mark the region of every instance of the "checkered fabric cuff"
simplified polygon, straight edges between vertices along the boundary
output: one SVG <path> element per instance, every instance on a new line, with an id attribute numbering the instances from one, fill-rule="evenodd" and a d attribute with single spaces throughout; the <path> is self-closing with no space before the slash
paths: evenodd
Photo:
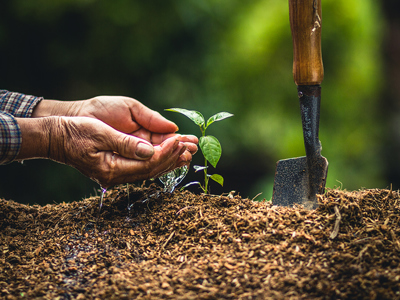
<path id="1" fill-rule="evenodd" d="M 5 90 L 0 90 L 0 111 L 3 111 L 9 113 L 15 117 L 30 117 L 34 108 L 43 98 L 30 95 L 21 94 L 21 93 L 12 92 Z"/>
<path id="2" fill-rule="evenodd" d="M 0 164 L 7 164 L 13 161 L 19 153 L 22 141 L 20 128 L 15 118 L 26 118 L 31 116 L 34 108 L 43 98 L 12 92 L 5 90 L 0 90 Z"/>
<path id="3" fill-rule="evenodd" d="M 7 164 L 13 161 L 19 153 L 22 141 L 21 132 L 18 124 L 15 119 L 10 113 L 0 112 L 0 164 Z"/>

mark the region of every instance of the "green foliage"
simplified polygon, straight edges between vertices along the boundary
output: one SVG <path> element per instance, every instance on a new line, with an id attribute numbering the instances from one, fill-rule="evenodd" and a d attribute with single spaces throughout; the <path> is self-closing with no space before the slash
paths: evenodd
<path id="1" fill-rule="evenodd" d="M 211 163 L 211 164 L 215 169 L 222 153 L 222 149 L 220 143 L 216 137 L 212 136 L 202 136 L 199 141 L 199 145 L 201 149 L 206 160 Z"/>
<path id="2" fill-rule="evenodd" d="M 224 179 L 221 175 L 217 174 L 209 175 L 207 172 L 208 167 L 207 164 L 208 161 L 215 169 L 222 154 L 222 149 L 221 145 L 219 141 L 216 137 L 210 135 L 206 136 L 206 129 L 213 123 L 233 116 L 233 114 L 226 112 L 221 112 L 214 115 L 209 118 L 206 123 L 203 116 L 200 112 L 196 111 L 178 108 L 165 109 L 165 110 L 180 113 L 184 115 L 194 122 L 200 128 L 202 135 L 199 140 L 199 145 L 205 159 L 204 166 L 194 166 L 195 171 L 204 171 L 204 186 L 199 182 L 192 182 L 186 185 L 185 187 L 189 185 L 196 184 L 200 186 L 204 193 L 208 193 L 208 186 L 209 178 L 223 186 Z"/>

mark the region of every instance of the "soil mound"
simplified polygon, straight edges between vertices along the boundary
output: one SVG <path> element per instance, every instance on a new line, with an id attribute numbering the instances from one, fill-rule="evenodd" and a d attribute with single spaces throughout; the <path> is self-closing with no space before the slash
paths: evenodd
<path id="1" fill-rule="evenodd" d="M 398 192 L 387 190 L 365 190 L 354 192 L 331 190 L 319 197 L 320 207 L 314 211 L 308 211 L 299 206 L 294 208 L 276 207 L 268 202 L 256 202 L 233 195 L 222 196 L 196 195 L 186 191 L 169 194 L 161 192 L 155 187 L 142 188 L 131 186 L 129 192 L 121 186 L 107 192 L 103 207 L 99 214 L 99 196 L 77 202 L 40 206 L 30 206 L 0 199 L 0 297 L 7 299 L 205 299 L 400 299 L 400 196 Z"/>

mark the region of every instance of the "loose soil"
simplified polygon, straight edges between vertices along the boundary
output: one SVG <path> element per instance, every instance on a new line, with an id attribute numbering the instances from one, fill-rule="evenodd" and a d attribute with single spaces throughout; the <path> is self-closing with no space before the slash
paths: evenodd
<path id="1" fill-rule="evenodd" d="M 76 202 L 39 206 L 30 206 L 0 199 L 0 297 L 7 299 L 265 299 L 400 299 L 400 196 L 398 192 L 387 190 L 365 190 L 354 192 L 331 190 L 319 198 L 319 209 L 308 211 L 299 206 L 294 208 L 277 207 L 268 202 L 256 202 L 233 195 L 220 196 L 196 195 L 187 191 L 168 194 L 160 192 L 153 186 L 140 188 L 131 186 L 128 194 L 126 188 L 121 186 L 107 192 L 101 214 L 98 207 L 99 197 L 93 197 Z"/>

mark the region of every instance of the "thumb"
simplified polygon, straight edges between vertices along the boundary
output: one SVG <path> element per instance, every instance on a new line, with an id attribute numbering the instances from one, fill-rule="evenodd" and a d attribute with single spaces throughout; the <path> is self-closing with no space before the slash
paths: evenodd
<path id="1" fill-rule="evenodd" d="M 154 153 L 154 147 L 149 143 L 145 141 L 141 141 L 137 143 L 135 153 L 137 157 L 145 159 L 150 158 Z"/>
<path id="2" fill-rule="evenodd" d="M 132 159 L 141 160 L 146 160 L 152 157 L 155 151 L 152 144 L 143 139 L 138 138 L 127 134 L 120 133 L 117 139 L 115 139 L 113 147 L 113 151 L 117 152 L 121 156 Z"/>

